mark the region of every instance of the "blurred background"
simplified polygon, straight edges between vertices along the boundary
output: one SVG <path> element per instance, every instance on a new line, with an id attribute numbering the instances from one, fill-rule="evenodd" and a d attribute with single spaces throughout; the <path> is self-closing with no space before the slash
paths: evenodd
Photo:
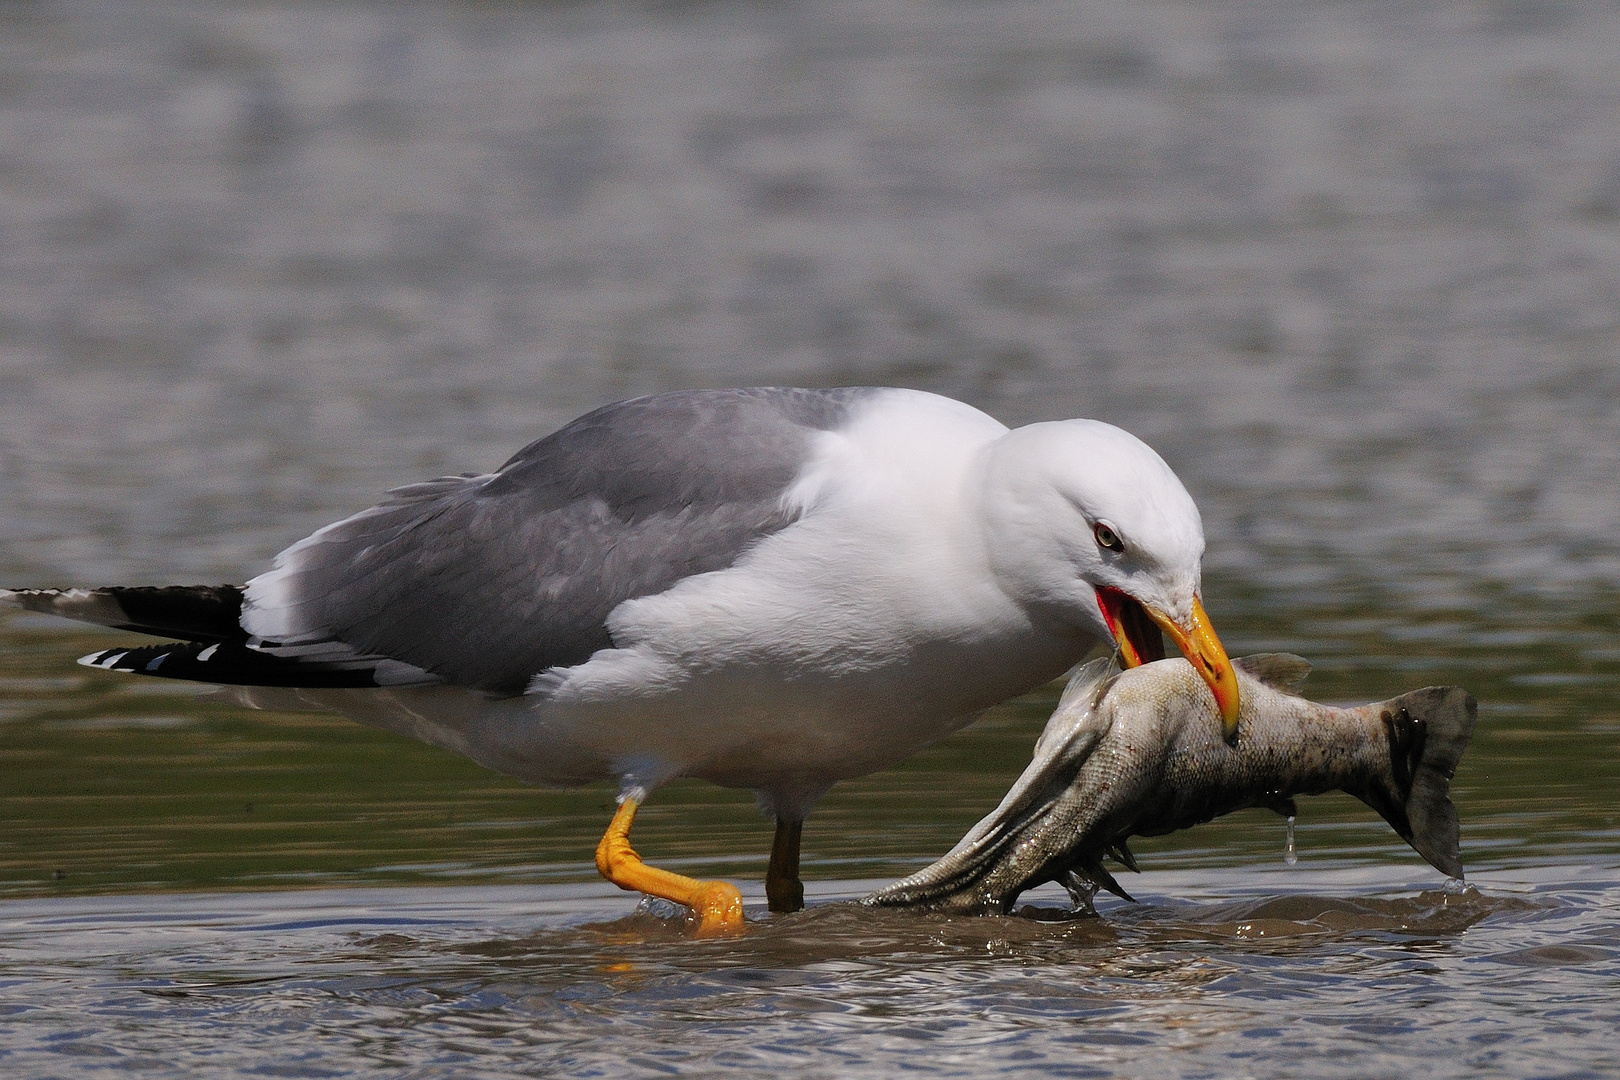
<path id="1" fill-rule="evenodd" d="M 606 400 L 674 388 L 768 383 L 904 385 L 961 397 L 1012 424 L 1077 415 L 1112 420 L 1150 441 L 1183 477 L 1206 516 L 1208 607 L 1233 653 L 1287 647 L 1318 662 L 1317 696 L 1377 699 L 1426 682 L 1465 681 L 1487 704 L 1472 767 L 1475 829 L 1518 853 L 1620 848 L 1617 838 L 1620 655 L 1620 7 L 1563 2 L 895 3 L 5 3 L 0 16 L 0 583 L 15 585 L 244 581 L 280 548 L 400 482 L 496 465 L 517 447 Z M 144 739 L 264 738 L 284 729 L 79 674 L 62 624 L 13 619 L 7 692 L 18 763 L 4 782 L 72 791 L 73 761 L 133 762 L 106 730 L 144 724 Z M 870 805 L 909 815 L 921 833 L 832 827 L 805 842 L 914 858 L 948 845 L 1017 772 L 1050 699 L 1013 714 L 1002 767 L 955 810 L 895 796 L 905 779 L 875 780 Z M 567 858 L 585 861 L 602 793 L 557 813 L 582 822 Z M 728 808 L 758 851 L 765 835 L 740 794 Z M 63 773 L 52 788 L 37 752 L 50 731 Z M 50 880 L 37 852 L 11 871 L 20 883 Z M 423 778 L 463 767 L 438 754 L 417 760 Z M 535 796 L 511 785 L 502 815 Z M 124 814 L 96 803 L 87 824 Z"/>
<path id="2" fill-rule="evenodd" d="M 490 468 L 523 443 L 602 401 L 672 388 L 745 384 L 897 384 L 959 396 L 1011 423 L 1079 415 L 1111 419 L 1150 440 L 1183 476 L 1205 512 L 1212 570 L 1261 587 L 1319 588 L 1367 578 L 1411 588 L 1553 590 L 1579 598 L 1620 579 L 1620 13 L 1613 6 L 1506 0 L 1480 3 L 441 4 L 7 3 L 0 38 L 0 570 L 9 584 L 240 580 L 281 546 L 393 485 L 442 471 Z"/>

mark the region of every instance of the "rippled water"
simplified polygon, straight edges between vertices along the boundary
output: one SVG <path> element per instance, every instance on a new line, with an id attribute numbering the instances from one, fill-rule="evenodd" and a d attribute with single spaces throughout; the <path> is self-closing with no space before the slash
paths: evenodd
<path id="1" fill-rule="evenodd" d="M 753 926 L 740 940 L 694 943 L 656 914 L 626 914 L 596 886 L 432 888 L 19 902 L 0 904 L 0 947 L 8 965 L 0 1002 L 8 1075 L 219 1074 L 322 1076 L 374 1072 L 413 1076 L 702 1075 L 888 1076 L 920 1070 L 943 1076 L 1278 1075 L 1346 1076 L 1613 1075 L 1620 951 L 1612 880 L 1588 881 L 1565 866 L 1562 872 L 1488 875 L 1479 892 L 1395 889 L 1384 871 L 1316 872 L 1300 883 L 1277 871 L 1148 873 L 1140 907 L 1105 905 L 1101 919 L 935 918 L 827 904 Z"/>
<path id="2" fill-rule="evenodd" d="M 1473 892 L 1453 893 L 1361 805 L 1338 795 L 1302 801 L 1296 866 L 1283 865 L 1284 823 L 1258 810 L 1141 845 L 1140 905 L 1103 904 L 1101 919 L 1040 917 L 953 921 L 822 906 L 705 944 L 593 879 L 589 857 L 611 802 L 607 789 L 539 793 L 435 751 L 326 717 L 257 715 L 71 664 L 119 637 L 30 616 L 0 620 L 0 1072 L 7 1076 L 154 1075 L 786 1075 L 1603 1076 L 1620 1072 L 1620 594 L 1620 13 L 1582 3 L 1125 5 L 1037 1 L 999 4 L 19 4 L 0 7 L 0 585 L 242 580 L 282 546 L 399 482 L 495 464 L 536 435 L 603 400 L 663 388 L 769 382 L 906 384 L 960 396 L 1011 422 L 1083 414 L 1119 422 L 1157 445 L 1201 503 L 1210 540 L 1205 599 L 1232 653 L 1285 649 L 1313 659 L 1312 697 L 1365 702 L 1429 683 L 1463 683 L 1481 699 L 1481 724 L 1454 784 Z M 846 898 L 940 854 L 1006 790 L 1054 699 L 1050 691 L 1010 704 L 897 769 L 838 787 L 805 831 L 811 897 Z M 745 795 L 680 782 L 637 819 L 637 846 L 668 864 L 740 880 L 755 907 L 770 832 Z"/>

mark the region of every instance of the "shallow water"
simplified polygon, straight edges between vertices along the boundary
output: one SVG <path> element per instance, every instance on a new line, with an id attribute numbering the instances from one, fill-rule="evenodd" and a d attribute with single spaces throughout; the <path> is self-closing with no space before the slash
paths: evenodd
<path id="1" fill-rule="evenodd" d="M 1442 891 L 1381 870 L 1318 871 L 1302 882 L 1277 871 L 1148 873 L 1139 907 L 1104 904 L 1102 918 L 956 919 L 860 909 L 826 901 L 856 883 L 821 888 L 806 912 L 755 923 L 737 940 L 692 943 L 677 923 L 652 913 L 629 914 L 599 886 L 465 887 L 6 902 L 0 905 L 0 1020 L 8 1075 L 206 1074 L 478 1076 L 561 1075 L 891 1076 L 920 1069 L 942 1076 L 1275 1075 L 1349 1076 L 1609 1075 L 1620 1062 L 1612 1035 L 1620 1016 L 1620 941 L 1612 873 L 1595 881 L 1567 866 L 1559 873 L 1485 874 L 1480 891 Z"/>
<path id="2" fill-rule="evenodd" d="M 1106 901 L 1097 920 L 1062 920 L 1049 890 L 1040 918 L 954 921 L 825 906 L 704 944 L 593 879 L 590 853 L 611 806 L 610 791 L 536 792 L 438 752 L 328 717 L 253 714 L 71 662 L 122 637 L 34 616 L 0 618 L 0 1071 L 9 1078 L 141 1069 L 152 1075 L 788 1075 L 1603 1076 L 1619 1071 L 1620 680 L 1620 13 L 1600 4 L 586 4 L 116 4 L 93 0 L 0 7 L 0 585 L 243 580 L 281 547 L 397 483 L 484 467 L 579 411 L 632 392 L 736 383 L 901 384 L 955 394 L 1011 422 L 1089 414 L 1125 425 L 1157 446 L 1199 499 L 1210 540 L 1204 597 L 1231 653 L 1290 650 L 1313 660 L 1310 696 L 1348 703 L 1458 682 L 1481 699 L 1480 727 L 1453 785 L 1473 892 L 1453 893 L 1369 811 L 1343 795 L 1301 801 L 1296 866 L 1284 866 L 1285 822 L 1259 810 L 1139 845 L 1138 906 Z M 889 771 L 835 788 L 807 826 L 804 863 L 812 898 L 848 897 L 940 854 L 1007 789 L 1056 696 L 1048 687 Z M 746 794 L 677 782 L 637 819 L 637 847 L 666 864 L 739 880 L 755 906 L 770 831 Z"/>

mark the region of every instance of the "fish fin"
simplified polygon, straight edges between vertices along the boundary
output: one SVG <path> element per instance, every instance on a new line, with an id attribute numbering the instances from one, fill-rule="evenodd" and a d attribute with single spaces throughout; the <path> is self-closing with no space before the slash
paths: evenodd
<path id="1" fill-rule="evenodd" d="M 1356 794 L 1377 812 L 1431 865 L 1452 878 L 1463 879 L 1464 872 L 1460 857 L 1458 816 L 1449 796 L 1449 783 L 1472 734 L 1478 716 L 1476 699 L 1459 687 L 1430 687 L 1408 693 L 1377 706 L 1386 733 L 1390 755 L 1390 771 L 1381 783 Z"/>
<path id="2" fill-rule="evenodd" d="M 1141 873 L 1134 856 L 1127 847 L 1126 841 L 1122 839 L 1109 846 L 1108 852 L 1114 859 L 1133 873 Z"/>
<path id="3" fill-rule="evenodd" d="M 1055 744 L 1070 739 L 1085 720 L 1095 711 L 1095 707 L 1121 672 L 1115 656 L 1111 654 L 1093 660 L 1074 669 L 1069 678 L 1055 708 L 1035 746 L 1032 756 L 1036 761 Z"/>
<path id="4" fill-rule="evenodd" d="M 1102 865 L 1100 852 L 1090 856 L 1074 866 L 1068 873 L 1072 876 L 1076 876 L 1090 881 L 1098 887 L 1108 891 L 1131 903 L 1137 903 L 1136 899 L 1125 890 Z"/>
<path id="5" fill-rule="evenodd" d="M 1232 659 L 1233 666 L 1241 669 L 1259 681 L 1290 694 L 1298 694 L 1311 670 L 1311 664 L 1300 656 L 1289 653 L 1263 653 Z"/>
<path id="6" fill-rule="evenodd" d="M 1279 815 L 1288 818 L 1297 817 L 1298 813 L 1297 803 L 1293 797 L 1274 796 L 1255 805 L 1271 810 Z"/>

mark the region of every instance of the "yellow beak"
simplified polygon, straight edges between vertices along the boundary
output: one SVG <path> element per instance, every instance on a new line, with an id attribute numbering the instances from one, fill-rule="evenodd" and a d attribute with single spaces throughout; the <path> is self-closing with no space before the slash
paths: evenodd
<path id="1" fill-rule="evenodd" d="M 1212 627 L 1199 598 L 1194 597 L 1189 627 L 1184 627 L 1148 605 L 1142 607 L 1156 625 L 1172 640 L 1210 687 L 1222 718 L 1224 735 L 1229 742 L 1236 736 L 1240 703 L 1239 689 L 1231 663 Z"/>

